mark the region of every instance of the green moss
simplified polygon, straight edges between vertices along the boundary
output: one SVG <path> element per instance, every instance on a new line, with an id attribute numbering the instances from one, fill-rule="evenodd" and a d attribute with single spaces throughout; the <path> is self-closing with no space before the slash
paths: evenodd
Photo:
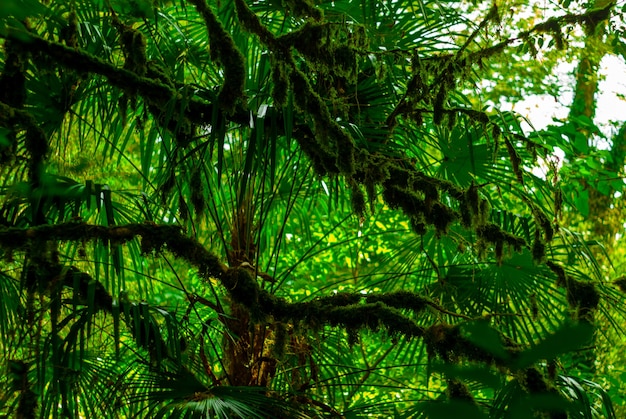
<path id="1" fill-rule="evenodd" d="M 346 306 L 356 304 L 361 300 L 362 296 L 360 293 L 340 292 L 329 296 L 319 298 L 313 301 L 316 305 L 317 303 L 321 311 L 329 307 L 334 306 Z"/>
<path id="2" fill-rule="evenodd" d="M 191 0 L 204 20 L 208 31 L 211 55 L 214 60 L 220 62 L 224 68 L 224 82 L 218 95 L 218 102 L 220 106 L 227 114 L 234 114 L 236 103 L 244 101 L 244 87 L 246 75 L 245 68 L 245 60 L 243 54 L 238 50 L 234 41 L 227 30 L 225 30 L 222 24 L 204 0 Z"/>
<path id="3" fill-rule="evenodd" d="M 474 399 L 468 387 L 462 382 L 458 380 L 454 379 L 452 380 L 448 380 L 448 384 L 446 389 L 446 393 L 448 397 L 452 400 L 457 400 L 475 403 Z"/>
<path id="4" fill-rule="evenodd" d="M 275 358 L 279 360 L 282 359 L 285 353 L 285 349 L 287 344 L 287 338 L 288 334 L 286 325 L 281 322 L 276 322 L 273 327 L 273 335 L 274 341 L 272 349 L 273 354 Z"/>
<path id="5" fill-rule="evenodd" d="M 553 238 L 554 234 L 554 230 L 551 222 L 542 210 L 537 207 L 536 205 L 532 205 L 532 210 L 535 221 L 538 226 L 542 229 L 544 233 L 544 237 L 546 242 L 550 242 Z"/>
<path id="6" fill-rule="evenodd" d="M 193 206 L 195 214 L 199 216 L 204 213 L 206 205 L 206 200 L 204 194 L 204 190 L 202 182 L 201 171 L 199 168 L 195 168 L 190 177 L 189 185 L 191 193 L 191 202 Z"/>
<path id="7" fill-rule="evenodd" d="M 9 106 L 17 109 L 22 108 L 26 101 L 27 93 L 25 84 L 26 80 L 25 71 L 28 57 L 24 50 L 17 43 L 7 40 L 4 45 L 4 66 L 0 75 L 0 101 Z"/>
<path id="8" fill-rule="evenodd" d="M 273 84 L 272 93 L 272 98 L 276 107 L 281 108 L 285 106 L 287 102 L 288 93 L 289 89 L 289 80 L 286 72 L 284 63 L 277 61 L 273 63 L 271 70 L 271 75 Z"/>
<path id="9" fill-rule="evenodd" d="M 320 9 L 316 8 L 313 1 L 309 0 L 283 0 L 284 5 L 293 13 L 294 17 L 299 18 L 311 18 L 320 21 L 323 17 L 323 13 Z"/>
<path id="10" fill-rule="evenodd" d="M 562 286 L 566 285 L 568 281 L 568 277 L 564 269 L 561 265 L 556 263 L 552 261 L 546 261 L 546 265 L 557 275 L 557 286 Z"/>
<path id="11" fill-rule="evenodd" d="M 549 392 L 551 388 L 550 384 L 536 367 L 532 367 L 524 370 L 520 372 L 518 379 L 520 384 L 524 390 L 531 394 L 540 394 Z"/>
<path id="12" fill-rule="evenodd" d="M 351 192 L 351 202 L 353 210 L 360 219 L 364 218 L 366 211 L 366 204 L 365 195 L 360 187 L 355 183 L 353 183 L 350 188 Z"/>
<path id="13" fill-rule="evenodd" d="M 543 262 L 545 258 L 545 244 L 538 235 L 536 235 L 532 246 L 532 253 L 533 261 L 538 264 Z"/>
<path id="14" fill-rule="evenodd" d="M 349 179 L 355 172 L 354 165 L 354 157 L 355 151 L 352 137 L 344 130 L 332 119 L 328 108 L 324 103 L 321 98 L 312 88 L 306 75 L 300 70 L 295 69 L 291 71 L 290 78 L 294 93 L 295 102 L 299 109 L 307 113 L 313 120 L 315 128 L 315 139 L 319 146 L 325 151 L 334 155 L 336 168 Z M 329 167 L 328 163 L 323 166 Z"/>
<path id="15" fill-rule="evenodd" d="M 410 220 L 410 224 L 411 228 L 417 235 L 422 236 L 427 233 L 427 226 L 425 222 L 424 221 L 423 217 L 411 217 Z"/>
<path id="16" fill-rule="evenodd" d="M 426 221 L 434 226 L 437 234 L 447 234 L 450 226 L 458 217 L 458 214 L 454 210 L 443 204 L 439 202 L 435 202 L 430 209 L 425 215 Z"/>
<path id="17" fill-rule="evenodd" d="M 477 228 L 476 232 L 481 239 L 493 244 L 501 243 L 510 245 L 516 251 L 521 251 L 527 244 L 523 238 L 516 236 L 505 231 L 495 224 L 491 223 L 485 223 L 485 224 Z"/>
<path id="18" fill-rule="evenodd" d="M 249 32 L 257 35 L 262 42 L 270 45 L 274 43 L 276 39 L 272 33 L 262 24 L 260 20 L 248 6 L 244 0 L 235 0 L 235 5 L 238 18 L 245 29 Z"/>
<path id="19" fill-rule="evenodd" d="M 248 270 L 243 268 L 230 268 L 222 278 L 222 282 L 235 302 L 244 306 L 250 313 L 252 319 L 257 321 L 264 317 L 259 305 L 259 298 L 260 288 Z"/>
<path id="20" fill-rule="evenodd" d="M 576 310 L 577 319 L 579 320 L 592 321 L 600 301 L 600 296 L 594 284 L 590 282 L 576 280 L 572 278 L 568 278 L 569 280 L 567 284 L 567 292 L 566 294 L 568 302 L 573 309 Z"/>
<path id="21" fill-rule="evenodd" d="M 433 104 L 433 121 L 435 125 L 440 125 L 442 122 L 444 114 L 444 102 L 446 98 L 446 91 L 442 85 L 438 91 L 437 95 L 435 97 Z"/>
<path id="22" fill-rule="evenodd" d="M 120 33 L 124 54 L 126 59 L 125 61 L 124 68 L 135 73 L 139 76 L 145 76 L 147 69 L 147 59 L 146 48 L 147 46 L 145 38 L 142 33 L 135 29 L 124 25 L 120 28 L 121 33 Z"/>
<path id="23" fill-rule="evenodd" d="M 422 311 L 428 305 L 428 300 L 413 292 L 405 291 L 398 291 L 396 292 L 370 295 L 366 297 L 366 302 L 371 304 L 381 302 L 390 307 L 401 309 L 408 309 L 418 313 Z"/>
<path id="24" fill-rule="evenodd" d="M 626 276 L 621 276 L 613 281 L 613 284 L 619 288 L 621 292 L 626 293 Z"/>
<path id="25" fill-rule="evenodd" d="M 508 138 L 504 138 L 504 142 L 509 156 L 509 159 L 512 165 L 513 171 L 516 176 L 517 180 L 522 184 L 524 183 L 522 173 L 520 167 L 522 160 L 511 142 Z"/>

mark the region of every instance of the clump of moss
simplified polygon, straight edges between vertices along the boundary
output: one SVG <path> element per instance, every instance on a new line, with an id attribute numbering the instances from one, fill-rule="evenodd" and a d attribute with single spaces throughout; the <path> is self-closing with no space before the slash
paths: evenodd
<path id="1" fill-rule="evenodd" d="M 576 316 L 578 320 L 592 321 L 600 301 L 600 296 L 594 284 L 590 282 L 577 280 L 572 278 L 568 278 L 566 297 L 572 309 L 576 310 Z"/>
<path id="2" fill-rule="evenodd" d="M 276 107 L 281 108 L 286 105 L 287 101 L 289 86 L 289 79 L 288 79 L 284 63 L 279 61 L 274 63 L 273 64 L 271 69 L 272 83 L 273 81 L 272 96 L 273 100 Z"/>
<path id="3" fill-rule="evenodd" d="M 448 384 L 446 390 L 447 396 L 452 400 L 457 400 L 462 401 L 469 402 L 473 404 L 475 403 L 474 399 L 468 387 L 464 383 L 459 380 L 453 379 L 448 380 Z"/>
<path id="4" fill-rule="evenodd" d="M 426 345 L 428 355 L 431 359 L 437 357 L 448 362 L 457 362 L 461 360 L 466 360 L 483 362 L 489 365 L 496 365 L 500 367 L 508 367 L 509 356 L 504 357 L 499 355 L 494 354 L 478 346 L 463 335 L 462 329 L 462 325 L 435 324 L 427 328 L 424 333 L 424 342 Z M 503 345 L 508 355 L 512 356 L 519 350 L 514 342 L 504 336 L 500 335 Z"/>
<path id="5" fill-rule="evenodd" d="M 547 261 L 546 264 L 557 276 L 557 285 L 562 286 L 566 288 L 566 297 L 571 309 L 575 311 L 575 315 L 578 320 L 588 321 L 592 321 L 596 310 L 600 302 L 600 295 L 594 284 L 589 281 L 583 281 L 575 279 L 569 276 L 561 265 L 551 261 Z"/>
<path id="6" fill-rule="evenodd" d="M 545 241 L 548 242 L 552 241 L 554 234 L 554 229 L 551 222 L 548 218 L 544 212 L 535 205 L 532 205 L 532 210 L 533 216 L 537 225 L 543 230 L 544 234 Z"/>
<path id="7" fill-rule="evenodd" d="M 617 286 L 622 292 L 626 293 L 626 276 L 622 276 L 613 281 L 613 284 Z"/>
<path id="8" fill-rule="evenodd" d="M 272 350 L 274 357 L 278 359 L 282 359 L 284 355 L 287 342 L 287 338 L 288 334 L 286 325 L 281 322 L 275 322 L 273 330 L 273 345 Z"/>
<path id="9" fill-rule="evenodd" d="M 531 253 L 532 253 L 533 261 L 538 264 L 543 262 L 545 258 L 545 249 L 546 247 L 540 236 L 536 233 L 533 243 Z"/>
<path id="10" fill-rule="evenodd" d="M 381 302 L 390 307 L 401 309 L 409 309 L 417 313 L 423 310 L 428 305 L 428 300 L 413 292 L 405 291 L 399 291 L 395 292 L 381 294 L 366 296 L 366 302 L 371 304 Z"/>
<path id="11" fill-rule="evenodd" d="M 439 235 L 448 233 L 449 226 L 458 218 L 458 214 L 454 210 L 447 206 L 439 202 L 434 203 L 431 208 L 425 215 L 425 218 L 427 222 L 432 224 L 435 228 L 436 233 Z"/>
<path id="12" fill-rule="evenodd" d="M 323 18 L 323 12 L 315 6 L 313 1 L 309 0 L 283 0 L 284 5 L 293 13 L 294 17 L 299 18 L 311 18 L 318 21 Z"/>
<path id="13" fill-rule="evenodd" d="M 0 101 L 14 108 L 22 108 L 26 100 L 27 94 L 25 83 L 26 81 L 25 73 L 28 56 L 26 52 L 17 43 L 7 40 L 4 45 L 5 54 L 4 67 L 0 76 Z"/>
<path id="14" fill-rule="evenodd" d="M 505 244 L 511 247 L 516 251 L 519 252 L 527 245 L 525 240 L 522 238 L 509 233 L 503 230 L 495 224 L 491 223 L 486 223 L 476 229 L 477 234 L 482 241 L 493 244 L 495 247 L 496 256 L 498 263 L 501 263 Z"/>
<path id="15" fill-rule="evenodd" d="M 209 37 L 211 57 L 215 61 L 221 63 L 224 68 L 224 82 L 218 95 L 218 102 L 220 106 L 227 114 L 234 114 L 236 104 L 244 99 L 244 88 L 246 75 L 245 70 L 245 59 L 242 53 L 237 48 L 233 39 L 214 13 L 204 0 L 191 0 L 205 22 Z"/>
<path id="16" fill-rule="evenodd" d="M 260 289 L 257 283 L 247 269 L 237 267 L 229 269 L 223 277 L 222 282 L 229 292 L 235 302 L 244 306 L 250 312 L 251 318 L 257 321 L 263 318 L 263 312 L 259 304 L 259 299 Z"/>
<path id="17" fill-rule="evenodd" d="M 359 218 L 363 219 L 365 217 L 366 209 L 366 203 L 365 194 L 356 182 L 353 182 L 350 188 L 351 192 L 351 202 L 353 210 Z"/>
<path id="18" fill-rule="evenodd" d="M 516 176 L 517 180 L 522 184 L 524 183 L 522 172 L 520 167 L 522 163 L 522 160 L 520 156 L 510 140 L 508 138 L 504 138 L 504 141 L 508 155 L 509 155 L 509 159 L 511 163 L 513 171 Z"/>
<path id="19" fill-rule="evenodd" d="M 195 213 L 199 216 L 204 213 L 204 210 L 206 206 L 206 202 L 204 194 L 204 189 L 202 183 L 202 173 L 200 168 L 196 168 L 192 171 L 189 184 L 191 192 L 191 202 L 193 206 Z"/>

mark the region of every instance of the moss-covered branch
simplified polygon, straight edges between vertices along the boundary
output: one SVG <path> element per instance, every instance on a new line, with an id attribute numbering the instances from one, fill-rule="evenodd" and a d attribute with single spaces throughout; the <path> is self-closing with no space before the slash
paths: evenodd
<path id="1" fill-rule="evenodd" d="M 401 310 L 410 310 L 417 314 L 428 306 L 444 311 L 432 301 L 414 293 L 403 292 L 365 295 L 358 293 L 341 293 L 307 302 L 289 303 L 283 298 L 276 297 L 260 287 L 256 280 L 247 269 L 240 267 L 229 268 L 194 239 L 187 237 L 177 226 L 151 224 L 147 223 L 107 227 L 78 223 L 54 224 L 23 229 L 11 228 L 0 230 L 0 246 L 13 250 L 27 250 L 30 246 L 49 241 L 69 241 L 84 242 L 90 240 L 101 240 L 112 243 L 121 244 L 137 238 L 141 238 L 141 249 L 147 253 L 166 249 L 177 257 L 193 265 L 204 279 L 214 278 L 220 281 L 234 301 L 246 307 L 257 322 L 270 316 L 279 321 L 305 324 L 311 327 L 319 327 L 325 324 L 341 327 L 354 332 L 364 328 L 375 330 L 386 328 L 391 335 L 422 336 L 423 330 L 413 319 L 405 315 Z M 111 303 L 111 298 L 102 297 L 103 309 L 107 310 Z"/>
<path id="2" fill-rule="evenodd" d="M 224 82 L 218 96 L 218 101 L 221 107 L 226 113 L 230 114 L 234 113 L 236 103 L 244 100 L 245 68 L 243 54 L 238 50 L 231 36 L 225 29 L 215 14 L 207 4 L 205 0 L 189 0 L 195 7 L 204 20 L 209 36 L 211 54 L 213 59 L 218 61 L 224 66 Z"/>
<path id="3" fill-rule="evenodd" d="M 214 110 L 212 104 L 196 98 L 183 98 L 172 86 L 160 79 L 140 75 L 125 68 L 120 68 L 106 61 L 78 48 L 71 48 L 57 42 L 46 40 L 33 34 L 18 36 L 12 36 L 10 33 L 6 36 L 26 51 L 33 53 L 41 53 L 46 55 L 57 62 L 64 68 L 101 75 L 107 78 L 111 85 L 119 88 L 131 95 L 136 93 L 150 103 L 164 105 L 172 101 L 176 103 L 172 109 L 187 109 L 185 114 L 194 124 L 203 124 L 210 123 Z M 247 123 L 249 116 L 245 113 L 229 115 L 231 121 L 239 123 Z M 146 74 L 150 74 L 149 67 Z"/>

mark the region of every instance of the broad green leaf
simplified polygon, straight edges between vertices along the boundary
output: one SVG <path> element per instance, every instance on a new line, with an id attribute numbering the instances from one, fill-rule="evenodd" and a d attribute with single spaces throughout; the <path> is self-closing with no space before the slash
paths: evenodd
<path id="1" fill-rule="evenodd" d="M 584 321 L 576 324 L 564 324 L 561 328 L 538 343 L 531 348 L 521 353 L 515 363 L 518 368 L 524 368 L 540 360 L 552 360 L 559 356 L 579 349 L 584 346 L 589 344 L 594 333 L 594 327 Z"/>

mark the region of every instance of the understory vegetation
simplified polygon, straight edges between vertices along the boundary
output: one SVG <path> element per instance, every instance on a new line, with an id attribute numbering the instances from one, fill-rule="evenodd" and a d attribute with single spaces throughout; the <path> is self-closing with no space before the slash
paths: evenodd
<path id="1" fill-rule="evenodd" d="M 509 1 L 305 0 L 3 0 L 0 6 L 0 328 L 0 417 L 31 418 L 614 418 L 626 416 L 624 335 L 626 276 L 624 189 L 626 125 L 618 121 L 600 126 L 595 121 L 603 58 L 624 55 L 624 5 L 607 0 L 526 3 Z M 538 128 L 510 106 L 532 95 L 550 95 L 568 116 Z M 562 64 L 571 63 L 575 73 L 557 78 Z"/>

